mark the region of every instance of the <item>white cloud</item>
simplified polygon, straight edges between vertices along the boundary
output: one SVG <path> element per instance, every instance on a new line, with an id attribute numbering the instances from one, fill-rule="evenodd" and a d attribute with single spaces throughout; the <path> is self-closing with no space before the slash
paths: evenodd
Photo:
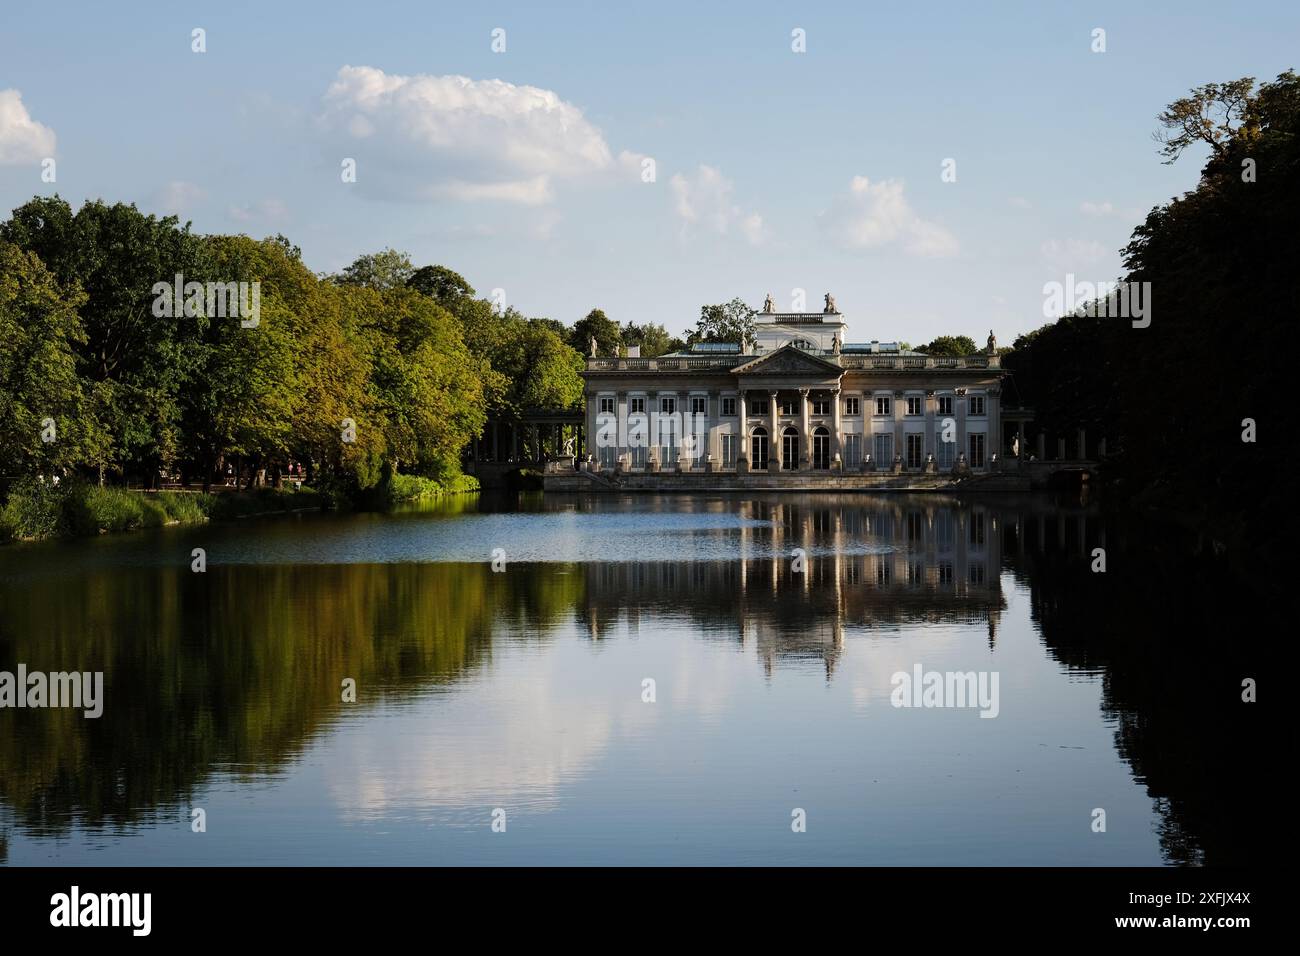
<path id="1" fill-rule="evenodd" d="M 821 216 L 823 223 L 832 236 L 849 248 L 856 249 L 896 246 L 909 255 L 924 257 L 941 257 L 954 255 L 960 247 L 957 239 L 941 225 L 921 218 L 911 207 L 904 195 L 903 181 L 890 179 L 873 182 L 862 176 L 854 176 L 848 194 L 840 199 L 837 205 Z"/>
<path id="2" fill-rule="evenodd" d="M 0 90 L 0 165 L 15 165 L 38 162 L 42 159 L 53 155 L 57 138 L 52 129 L 32 119 L 23 102 L 19 91 L 13 88 Z"/>
<path id="3" fill-rule="evenodd" d="M 206 192 L 199 185 L 186 181 L 171 181 L 154 194 L 152 204 L 168 214 L 181 215 L 206 198 Z"/>
<path id="4" fill-rule="evenodd" d="M 246 222 L 254 220 L 277 221 L 285 219 L 288 214 L 287 205 L 281 200 L 273 198 L 268 198 L 249 205 L 231 207 L 228 211 L 229 217 L 237 221 Z"/>
<path id="5" fill-rule="evenodd" d="M 1146 217 L 1143 209 L 1136 207 L 1126 209 L 1117 207 L 1109 201 L 1094 202 L 1090 201 L 1085 201 L 1080 204 L 1080 209 L 1084 214 L 1095 217 L 1116 217 L 1129 221 L 1135 221 Z"/>
<path id="6" fill-rule="evenodd" d="M 325 95 L 319 127 L 338 156 L 358 159 L 357 188 L 390 198 L 490 200 L 537 205 L 554 199 L 554 180 L 583 178 L 613 170 L 617 164 L 601 131 L 584 117 L 581 109 L 548 90 L 496 80 L 473 80 L 463 76 L 391 75 L 378 68 L 343 66 Z"/>
<path id="7" fill-rule="evenodd" d="M 1056 239 L 1049 239 L 1043 242 L 1040 248 L 1040 252 L 1044 261 L 1054 273 L 1082 272 L 1106 259 L 1112 252 L 1098 241 L 1069 238 L 1064 240 Z"/>
<path id="8" fill-rule="evenodd" d="M 688 237 L 701 230 L 719 235 L 738 233 L 749 243 L 755 245 L 763 243 L 769 236 L 761 214 L 744 210 L 732 200 L 733 183 L 712 166 L 701 165 L 689 176 L 675 174 L 670 180 L 675 212 L 683 224 L 683 235 Z"/>
<path id="9" fill-rule="evenodd" d="M 1019 209 L 1028 210 L 1033 209 L 1032 204 L 1028 199 L 1018 196 L 1011 197 L 1009 201 L 1012 206 Z"/>

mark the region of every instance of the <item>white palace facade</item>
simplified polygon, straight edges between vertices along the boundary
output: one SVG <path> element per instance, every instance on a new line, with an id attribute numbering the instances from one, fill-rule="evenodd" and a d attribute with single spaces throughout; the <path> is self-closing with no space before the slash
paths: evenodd
<path id="1" fill-rule="evenodd" d="M 607 474 L 680 473 L 780 474 L 785 472 L 956 475 L 985 472 L 996 466 L 1002 431 L 1000 417 L 1002 370 L 991 334 L 987 351 L 959 357 L 931 356 L 886 343 L 845 344 L 846 323 L 829 295 L 823 313 L 777 313 L 769 299 L 755 319 L 754 340 L 744 343 L 704 343 L 658 358 L 589 356 L 584 370 L 589 469 Z"/>

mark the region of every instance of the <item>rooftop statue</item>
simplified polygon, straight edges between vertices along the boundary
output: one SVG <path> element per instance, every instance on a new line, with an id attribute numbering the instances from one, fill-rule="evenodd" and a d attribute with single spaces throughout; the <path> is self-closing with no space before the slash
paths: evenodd
<path id="1" fill-rule="evenodd" d="M 991 354 L 996 352 L 997 346 L 996 338 L 992 330 L 990 330 L 986 347 L 987 352 Z"/>
<path id="2" fill-rule="evenodd" d="M 774 300 L 770 292 L 768 293 L 765 298 L 762 312 L 769 314 L 775 312 L 775 307 Z"/>
<path id="3" fill-rule="evenodd" d="M 826 293 L 824 297 L 825 301 L 824 313 L 829 314 L 838 314 L 838 310 L 834 299 L 830 293 Z"/>
<path id="4" fill-rule="evenodd" d="M 590 339 L 589 354 L 592 357 L 596 357 L 598 353 L 597 338 L 593 335 Z"/>

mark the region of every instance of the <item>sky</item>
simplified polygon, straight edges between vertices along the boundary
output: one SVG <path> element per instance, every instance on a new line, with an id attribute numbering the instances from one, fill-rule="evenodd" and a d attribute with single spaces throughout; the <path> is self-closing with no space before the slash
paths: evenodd
<path id="1" fill-rule="evenodd" d="M 0 23 L 0 214 L 40 195 L 133 202 L 146 212 L 177 215 L 201 233 L 287 234 L 315 272 L 336 272 L 359 255 L 391 247 L 459 271 L 478 290 L 522 311 L 571 323 L 597 307 L 618 321 L 659 322 L 675 333 L 693 326 L 702 305 L 740 297 L 756 308 L 770 292 L 779 308 L 819 310 L 828 291 L 850 324 L 846 341 L 927 341 L 941 334 L 967 334 L 982 345 L 990 329 L 1003 344 L 1046 322 L 1044 283 L 1113 280 L 1122 274 L 1120 251 L 1150 208 L 1195 187 L 1203 151 L 1164 166 L 1153 139 L 1158 111 L 1196 85 L 1248 76 L 1264 81 L 1300 64 L 1300 4 L 1268 0 L 1242 8 L 1202 2 L 1100 3 L 672 3 L 190 2 L 22 4 L 6 0 Z"/>

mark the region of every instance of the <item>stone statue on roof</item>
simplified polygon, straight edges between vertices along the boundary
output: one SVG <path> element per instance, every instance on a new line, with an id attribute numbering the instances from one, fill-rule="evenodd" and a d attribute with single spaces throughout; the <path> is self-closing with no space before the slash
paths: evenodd
<path id="1" fill-rule="evenodd" d="M 830 293 L 826 293 L 824 297 L 825 302 L 824 313 L 827 314 L 838 314 L 838 310 L 834 298 Z"/>
<path id="2" fill-rule="evenodd" d="M 598 346 L 596 337 L 593 334 L 590 339 L 589 352 L 590 357 L 597 357 L 598 351 Z"/>
<path id="3" fill-rule="evenodd" d="M 775 312 L 775 305 L 773 297 L 769 291 L 765 298 L 762 311 L 766 314 L 770 314 Z"/>
<path id="4" fill-rule="evenodd" d="M 995 353 L 997 349 L 997 345 L 996 338 L 992 330 L 990 330 L 986 345 L 986 351 L 991 354 Z"/>

